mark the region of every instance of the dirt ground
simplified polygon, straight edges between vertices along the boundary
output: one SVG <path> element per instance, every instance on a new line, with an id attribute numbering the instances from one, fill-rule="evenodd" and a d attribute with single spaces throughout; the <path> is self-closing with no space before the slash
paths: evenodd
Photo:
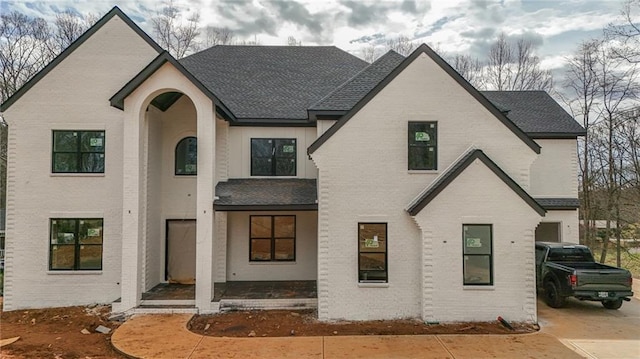
<path id="1" fill-rule="evenodd" d="M 113 331 L 120 324 L 116 322 L 111 322 L 107 320 L 110 310 L 110 306 L 97 306 L 92 308 L 82 307 L 76 307 L 54 308 L 42 310 L 22 310 L 0 313 L 0 339 L 5 339 L 20 336 L 20 340 L 0 348 L 0 357 L 9 359 L 18 358 L 40 358 L 63 359 L 77 358 L 106 359 L 124 358 L 114 351 L 110 343 L 110 338 Z M 113 330 L 108 334 L 102 334 L 94 331 L 100 324 Z M 88 330 L 91 334 L 81 334 L 82 329 Z"/>
<path id="2" fill-rule="evenodd" d="M 195 315 L 189 323 L 189 329 L 193 332 L 209 336 L 230 337 L 246 337 L 250 336 L 263 337 L 306 336 L 378 335 L 450 334 L 506 334 L 535 332 L 539 329 L 537 325 L 517 323 L 508 323 L 513 327 L 514 331 L 509 330 L 498 321 L 492 322 L 459 323 L 451 324 L 426 324 L 419 320 L 404 320 L 337 322 L 318 322 L 314 310 L 289 311 L 275 310 L 268 311 L 246 311 L 230 312 L 212 315 Z"/>
<path id="3" fill-rule="evenodd" d="M 110 306 L 97 306 L 95 307 L 71 307 L 36 310 L 21 310 L 0 313 L 0 338 L 5 339 L 20 336 L 18 341 L 0 348 L 0 357 L 9 359 L 38 358 L 67 359 L 72 358 L 95 359 L 118 359 L 123 357 L 112 349 L 110 342 L 111 335 L 120 323 L 108 320 Z M 327 323 L 317 321 L 313 309 L 302 311 L 265 311 L 231 312 L 214 315 L 204 315 L 196 316 L 189 322 L 189 329 L 196 333 L 211 336 L 229 337 L 268 336 L 273 337 L 292 336 L 388 335 L 419 334 L 496 334 L 535 332 L 538 326 L 510 323 L 516 331 L 510 331 L 498 322 L 482 323 L 461 323 L 444 325 L 436 324 L 428 325 L 416 320 L 407 320 Z M 94 331 L 99 324 L 112 329 L 109 334 L 102 334 Z M 81 334 L 82 329 L 87 329 L 91 334 Z"/>

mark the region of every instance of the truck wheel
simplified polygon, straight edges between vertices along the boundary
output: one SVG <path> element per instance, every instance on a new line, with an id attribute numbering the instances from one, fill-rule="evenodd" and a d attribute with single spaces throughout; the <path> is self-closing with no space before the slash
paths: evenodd
<path id="1" fill-rule="evenodd" d="M 619 309 L 622 305 L 623 301 L 622 298 L 617 298 L 619 299 L 613 300 L 602 301 L 602 305 L 607 309 L 615 310 Z"/>
<path id="2" fill-rule="evenodd" d="M 547 281 L 544 287 L 545 291 L 544 299 L 547 305 L 553 308 L 559 308 L 563 306 L 565 302 L 565 298 L 560 295 L 558 289 L 557 285 L 552 281 Z"/>

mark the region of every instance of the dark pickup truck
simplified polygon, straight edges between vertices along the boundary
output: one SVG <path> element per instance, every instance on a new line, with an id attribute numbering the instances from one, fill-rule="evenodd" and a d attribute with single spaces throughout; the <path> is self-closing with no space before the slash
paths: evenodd
<path id="1" fill-rule="evenodd" d="M 595 262 L 592 254 L 588 247 L 582 245 L 562 243 L 536 242 L 535 248 L 536 264 L 536 279 L 537 289 L 543 291 L 545 301 L 550 307 L 558 308 L 563 306 L 566 298 L 572 296 L 580 300 L 600 301 L 606 309 L 617 309 L 621 307 L 623 300 L 628 302 L 633 295 L 632 288 L 632 277 L 629 271 Z"/>

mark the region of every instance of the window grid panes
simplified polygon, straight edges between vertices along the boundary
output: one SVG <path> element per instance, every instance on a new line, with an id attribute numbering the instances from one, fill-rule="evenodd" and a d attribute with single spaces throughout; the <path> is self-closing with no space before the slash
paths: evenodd
<path id="1" fill-rule="evenodd" d="M 53 130 L 52 173 L 104 173 L 105 155 L 105 131 L 69 131 Z"/>
<path id="2" fill-rule="evenodd" d="M 408 122 L 408 170 L 437 170 L 437 122 Z"/>
<path id="3" fill-rule="evenodd" d="M 296 156 L 297 152 L 296 139 L 273 139 L 251 138 L 251 176 L 296 176 Z"/>
<path id="4" fill-rule="evenodd" d="M 50 220 L 50 252 L 49 270 L 102 270 L 103 235 L 103 219 L 79 219 L 58 218 Z"/>
<path id="5" fill-rule="evenodd" d="M 197 137 L 186 137 L 179 141 L 175 150 L 175 175 L 197 175 Z"/>
<path id="6" fill-rule="evenodd" d="M 387 261 L 387 223 L 358 223 L 358 252 L 359 282 L 388 282 Z"/>
<path id="7" fill-rule="evenodd" d="M 250 261 L 295 261 L 295 249 L 296 229 L 295 216 L 250 216 Z"/>
<path id="8" fill-rule="evenodd" d="M 463 281 L 464 285 L 492 285 L 493 281 L 492 250 L 493 252 L 492 235 L 492 225 L 488 224 L 465 224 L 463 227 Z"/>

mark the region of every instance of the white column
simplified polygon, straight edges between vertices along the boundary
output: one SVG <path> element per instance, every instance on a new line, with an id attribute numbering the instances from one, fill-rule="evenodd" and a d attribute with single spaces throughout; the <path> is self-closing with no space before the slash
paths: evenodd
<path id="1" fill-rule="evenodd" d="M 114 311 L 126 311 L 139 305 L 141 297 L 142 273 L 141 267 L 142 259 L 142 246 L 143 202 L 142 179 L 145 178 L 143 174 L 143 148 L 144 142 L 142 137 L 145 123 L 143 115 L 138 112 L 138 106 L 125 102 L 123 144 L 124 149 L 123 164 L 123 193 L 122 248 L 121 297 L 121 302 L 114 306 Z"/>
<path id="2" fill-rule="evenodd" d="M 200 312 L 211 311 L 214 287 L 213 283 L 214 273 L 214 240 L 215 234 L 213 205 L 215 181 L 215 140 L 216 136 L 215 105 L 209 101 L 207 107 L 203 104 L 196 104 L 197 112 L 197 143 L 198 149 L 197 170 L 197 203 L 196 208 L 197 212 L 196 259 L 196 306 Z"/>

